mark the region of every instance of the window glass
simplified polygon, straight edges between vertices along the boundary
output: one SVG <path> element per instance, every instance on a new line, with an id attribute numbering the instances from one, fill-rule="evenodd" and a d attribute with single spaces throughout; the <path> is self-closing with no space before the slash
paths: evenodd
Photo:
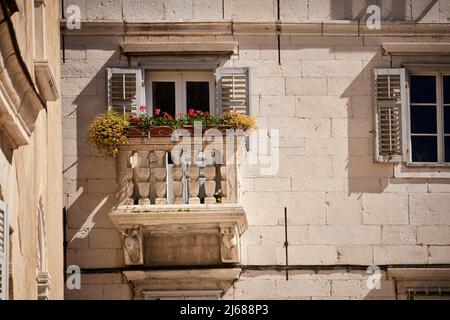
<path id="1" fill-rule="evenodd" d="M 186 81 L 186 104 L 187 102 L 186 110 L 191 109 L 200 110 L 204 112 L 210 112 L 210 99 L 209 86 L 209 82 L 203 81 Z"/>
<path id="2" fill-rule="evenodd" d="M 446 136 L 448 137 L 445 137 L 445 162 L 450 162 L 450 136 Z"/>
<path id="3" fill-rule="evenodd" d="M 171 82 L 153 81 L 152 84 L 152 93 L 153 99 L 152 103 L 153 107 L 153 110 L 158 109 L 162 112 L 166 112 L 174 117 L 176 112 L 175 91 L 175 82 Z"/>
<path id="4" fill-rule="evenodd" d="M 437 125 L 436 106 L 415 106 L 411 105 L 411 133 L 429 133 L 433 134 L 437 133 Z"/>
<path id="5" fill-rule="evenodd" d="M 444 109 L 444 130 L 445 134 L 450 134 L 450 106 L 445 106 Z"/>
<path id="6" fill-rule="evenodd" d="M 412 161 L 417 162 L 437 162 L 437 137 L 433 136 L 411 136 L 412 152 Z"/>
<path id="7" fill-rule="evenodd" d="M 411 76 L 410 82 L 411 102 L 412 104 L 417 103 L 436 103 L 436 76 Z"/>
<path id="8" fill-rule="evenodd" d="M 443 82 L 444 100 L 444 104 L 450 104 L 450 76 L 444 76 Z"/>

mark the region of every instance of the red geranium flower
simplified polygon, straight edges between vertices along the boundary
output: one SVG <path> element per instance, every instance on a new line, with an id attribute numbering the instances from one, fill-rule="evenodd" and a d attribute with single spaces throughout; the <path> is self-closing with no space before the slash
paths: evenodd
<path id="1" fill-rule="evenodd" d="M 154 111 L 154 115 L 157 116 L 159 116 L 161 111 L 160 109 L 155 109 Z"/>
<path id="2" fill-rule="evenodd" d="M 192 109 L 192 108 L 188 110 L 188 112 L 189 116 L 193 117 L 197 116 L 197 115 L 194 109 Z"/>
<path id="3" fill-rule="evenodd" d="M 145 105 L 141 105 L 140 107 L 140 111 L 145 113 L 146 111 L 146 106 Z"/>

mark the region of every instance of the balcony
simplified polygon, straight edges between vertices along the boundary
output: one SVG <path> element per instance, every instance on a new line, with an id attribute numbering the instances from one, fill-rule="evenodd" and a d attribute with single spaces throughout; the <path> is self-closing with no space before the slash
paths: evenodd
<path id="1" fill-rule="evenodd" d="M 243 136 L 221 134 L 217 136 L 196 137 L 184 136 L 176 137 L 164 136 L 129 138 L 129 144 L 120 147 L 116 160 L 117 165 L 118 205 L 110 212 L 110 217 L 119 231 L 123 234 L 123 245 L 126 265 L 151 267 L 186 266 L 232 266 L 240 263 L 240 237 L 247 227 L 247 221 L 245 211 L 239 203 L 240 195 L 240 185 L 239 174 L 246 152 Z"/>

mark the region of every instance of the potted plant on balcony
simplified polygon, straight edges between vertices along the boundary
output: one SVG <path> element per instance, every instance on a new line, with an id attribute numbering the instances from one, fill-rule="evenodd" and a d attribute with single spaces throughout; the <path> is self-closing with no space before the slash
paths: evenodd
<path id="1" fill-rule="evenodd" d="M 177 121 L 174 120 L 172 116 L 165 112 L 161 113 L 160 109 L 155 109 L 153 116 L 148 116 L 146 112 L 146 107 L 141 105 L 140 109 L 142 113 L 138 116 L 130 115 L 129 118 L 129 124 L 125 131 L 125 135 L 130 138 L 143 138 L 151 136 L 169 136 L 173 133 L 173 128 L 177 126 Z"/>
<path id="2" fill-rule="evenodd" d="M 124 119 L 124 117 L 115 113 L 110 113 L 97 116 L 88 128 L 88 142 L 101 152 L 108 156 L 115 156 L 119 151 L 118 147 L 128 143 L 128 139 L 124 132 L 129 125 L 128 121 Z"/>
<path id="3" fill-rule="evenodd" d="M 193 134 L 195 130 L 194 125 L 197 122 L 201 122 L 203 131 L 213 128 L 218 128 L 224 135 L 227 129 L 240 129 L 244 132 L 257 126 L 253 117 L 235 112 L 226 113 L 223 117 L 214 116 L 208 113 L 191 108 L 185 116 L 181 112 L 174 118 L 166 112 L 162 112 L 158 109 L 155 109 L 154 114 L 150 117 L 146 112 L 146 107 L 141 105 L 140 109 L 142 113 L 139 115 L 133 115 L 125 116 L 114 113 L 103 114 L 96 117 L 89 127 L 88 138 L 89 143 L 108 156 L 115 156 L 118 152 L 118 146 L 128 144 L 128 138 L 170 137 L 175 129 L 183 128 Z"/>

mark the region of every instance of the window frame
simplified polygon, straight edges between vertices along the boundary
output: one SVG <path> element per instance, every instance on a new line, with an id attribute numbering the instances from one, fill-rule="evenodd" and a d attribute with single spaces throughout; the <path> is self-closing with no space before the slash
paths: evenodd
<path id="1" fill-rule="evenodd" d="M 145 86 L 146 96 L 147 114 L 152 115 L 153 113 L 153 96 L 152 83 L 160 81 L 163 82 L 175 82 L 175 114 L 182 112 L 185 114 L 187 113 L 187 100 L 186 83 L 192 81 L 203 81 L 209 83 L 209 92 L 210 114 L 215 115 L 216 113 L 215 98 L 215 79 L 213 70 L 209 71 L 204 70 L 200 71 L 180 71 L 148 70 L 145 70 Z"/>
<path id="2" fill-rule="evenodd" d="M 411 76 L 434 76 L 436 79 L 436 105 L 437 127 L 437 162 L 416 162 L 412 161 L 412 135 L 418 135 L 411 132 L 411 104 L 410 98 L 411 94 L 410 90 L 410 86 L 408 86 L 408 90 L 407 97 L 408 99 L 406 120 L 404 126 L 406 126 L 408 140 L 407 143 L 409 152 L 407 165 L 412 167 L 417 166 L 450 166 L 450 162 L 445 162 L 445 136 L 450 136 L 450 134 L 445 135 L 444 128 L 444 95 L 443 80 L 444 76 L 450 76 L 450 71 L 441 71 L 415 70 L 409 72 L 407 78 L 409 84 L 411 81 Z M 433 134 L 426 134 L 427 136 L 431 136 Z"/>

